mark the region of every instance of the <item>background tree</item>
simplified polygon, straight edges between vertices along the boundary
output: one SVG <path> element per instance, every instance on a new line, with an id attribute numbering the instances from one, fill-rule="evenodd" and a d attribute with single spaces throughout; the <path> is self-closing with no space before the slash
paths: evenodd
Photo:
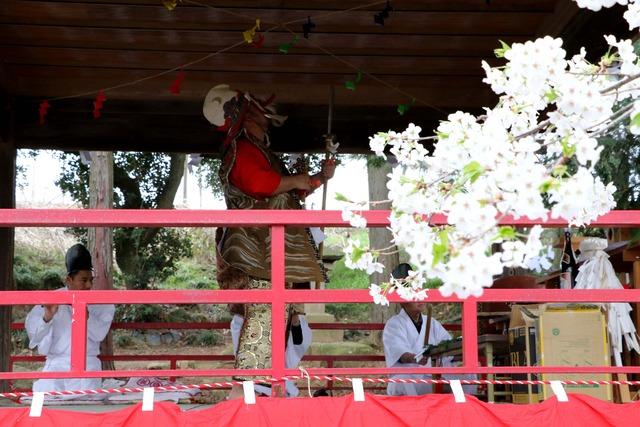
<path id="1" fill-rule="evenodd" d="M 387 254 L 379 256 L 379 262 L 384 265 L 385 271 L 381 273 L 376 272 L 371 275 L 371 282 L 379 285 L 389 280 L 389 272 L 399 265 L 400 261 L 398 249 L 394 247 L 389 249 L 392 244 L 393 236 L 391 232 L 388 228 L 369 228 L 369 240 L 372 247 L 379 249 L 386 249 Z M 378 157 L 370 156 L 367 160 L 368 183 L 369 201 L 379 201 L 388 199 L 387 176 L 391 171 L 391 165 L 386 161 Z M 380 323 L 384 323 L 392 316 L 396 313 L 396 307 L 383 306 L 378 304 L 371 304 L 371 321 Z M 382 345 L 382 334 L 379 330 L 374 336 L 374 342 L 379 345 Z M 371 209 L 390 209 L 391 204 L 390 202 L 371 207 Z"/>
<path id="2" fill-rule="evenodd" d="M 614 195 L 617 205 L 617 209 L 640 209 L 640 138 L 630 132 L 627 125 L 620 123 L 608 133 L 599 139 L 599 143 L 603 148 L 599 161 L 596 165 L 596 171 L 604 182 L 613 182 L 617 190 Z M 629 103 L 628 101 L 617 107 L 622 108 Z"/>
<path id="3" fill-rule="evenodd" d="M 114 208 L 135 209 L 171 209 L 183 174 L 185 158 L 184 154 L 139 153 L 135 152 L 116 152 L 114 156 Z M 164 279 L 174 271 L 176 261 L 182 257 L 191 255 L 191 243 L 187 233 L 177 229 L 159 228 L 115 228 L 114 233 L 114 241 L 116 261 L 123 274 L 123 278 L 127 289 L 143 289 L 155 281 Z M 81 162 L 80 157 L 77 152 L 64 152 L 59 155 L 66 166 L 56 184 L 84 207 L 89 205 L 89 168 Z M 86 230 L 78 230 L 81 235 L 86 236 Z"/>

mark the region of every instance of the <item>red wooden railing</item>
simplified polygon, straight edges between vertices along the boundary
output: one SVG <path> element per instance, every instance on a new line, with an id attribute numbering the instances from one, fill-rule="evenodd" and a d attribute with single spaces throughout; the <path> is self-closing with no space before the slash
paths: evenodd
<path id="1" fill-rule="evenodd" d="M 86 371 L 85 360 L 86 324 L 86 305 L 91 304 L 218 304 L 236 302 L 272 304 L 272 368 L 245 370 L 242 375 L 266 375 L 277 378 L 298 374 L 297 370 L 284 368 L 285 304 L 290 303 L 316 302 L 372 303 L 367 290 L 285 290 L 284 265 L 284 230 L 286 226 L 315 226 L 348 227 L 338 211 L 243 211 L 111 210 L 72 210 L 0 209 L 0 227 L 63 226 L 89 227 L 94 226 L 178 227 L 257 226 L 270 227 L 272 239 L 272 290 L 232 290 L 222 291 L 186 290 L 164 291 L 75 291 L 61 292 L 39 291 L 3 291 L 0 300 L 0 305 L 66 304 L 73 306 L 71 368 L 70 372 L 0 372 L 0 379 L 147 376 L 233 376 L 239 371 L 232 369 Z M 430 292 L 429 303 L 462 303 L 463 367 L 397 368 L 309 368 L 310 375 L 387 375 L 393 373 L 477 373 L 483 374 L 512 373 L 640 373 L 640 366 L 611 367 L 604 366 L 487 367 L 479 365 L 477 339 L 477 303 L 485 302 L 640 302 L 640 290 L 558 290 L 536 289 L 487 289 L 481 297 L 462 300 L 452 297 L 444 297 L 437 291 Z M 640 227 L 640 211 L 614 211 L 597 220 L 592 226 Z M 389 211 L 369 211 L 364 213 L 370 227 L 387 227 Z M 503 223 L 519 226 L 530 226 L 538 221 L 506 219 Z M 551 220 L 543 226 L 558 227 L 566 225 L 562 220 Z M 438 216 L 431 221 L 436 224 L 445 224 L 445 218 Z M 395 294 L 390 301 L 400 302 Z"/>
<path id="2" fill-rule="evenodd" d="M 100 355 L 99 359 L 107 361 L 168 361 L 170 369 L 177 369 L 178 361 L 214 361 L 221 362 L 234 360 L 234 356 L 214 354 L 206 355 L 180 354 L 136 354 Z M 110 330 L 144 330 L 167 329 L 194 330 L 210 329 L 229 330 L 229 322 L 113 322 Z M 348 355 L 304 355 L 303 362 L 321 362 L 328 368 L 333 368 L 336 362 L 384 362 L 384 355 L 358 354 Z M 309 327 L 313 330 L 381 330 L 385 327 L 383 323 L 351 323 L 329 322 L 318 323 L 310 322 Z M 11 355 L 9 362 L 9 372 L 13 371 L 14 363 L 22 363 L 45 362 L 45 356 L 31 355 Z M 460 325 L 443 323 L 443 327 L 449 331 L 460 331 Z M 13 322 L 10 330 L 23 330 L 25 324 L 21 322 Z M 334 389 L 332 381 L 327 380 L 326 389 Z M 385 387 L 367 387 L 371 389 Z"/>

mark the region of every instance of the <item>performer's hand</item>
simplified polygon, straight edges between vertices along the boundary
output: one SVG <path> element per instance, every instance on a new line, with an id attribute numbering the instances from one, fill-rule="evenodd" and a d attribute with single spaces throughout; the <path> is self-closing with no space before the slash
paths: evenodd
<path id="1" fill-rule="evenodd" d="M 299 315 L 296 313 L 291 316 L 291 325 L 294 326 L 300 326 L 300 322 Z"/>
<path id="2" fill-rule="evenodd" d="M 57 313 L 58 309 L 58 305 L 44 305 L 44 311 L 43 320 L 48 323 L 54 316 Z"/>
<path id="3" fill-rule="evenodd" d="M 400 362 L 403 363 L 416 363 L 415 361 L 415 357 L 416 355 L 414 353 L 406 352 L 402 354 L 402 355 L 400 358 Z"/>
<path id="4" fill-rule="evenodd" d="M 307 174 L 300 174 L 291 176 L 293 180 L 296 189 L 308 191 L 312 189 L 311 177 Z"/>
<path id="5" fill-rule="evenodd" d="M 280 183 L 274 192 L 273 195 L 279 194 L 293 190 L 297 190 L 299 196 L 302 198 L 307 194 L 313 189 L 311 178 L 308 174 L 304 174 L 289 175 L 281 177 Z"/>
<path id="6" fill-rule="evenodd" d="M 336 162 L 334 158 L 330 158 L 322 162 L 321 174 L 324 179 L 325 182 L 333 177 L 335 172 Z"/>

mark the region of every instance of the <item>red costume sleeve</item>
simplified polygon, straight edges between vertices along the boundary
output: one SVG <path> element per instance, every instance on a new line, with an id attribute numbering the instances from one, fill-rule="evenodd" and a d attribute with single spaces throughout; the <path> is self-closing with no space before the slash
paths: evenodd
<path id="1" fill-rule="evenodd" d="M 236 148 L 236 157 L 235 162 L 230 172 L 229 179 L 231 184 L 249 196 L 259 199 L 265 198 L 271 196 L 280 184 L 281 176 L 271 168 L 269 161 L 259 149 L 249 142 L 244 140 L 238 140 Z"/>

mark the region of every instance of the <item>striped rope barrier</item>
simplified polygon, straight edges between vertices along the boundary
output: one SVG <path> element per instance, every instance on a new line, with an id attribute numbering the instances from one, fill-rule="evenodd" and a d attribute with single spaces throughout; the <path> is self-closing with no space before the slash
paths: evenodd
<path id="1" fill-rule="evenodd" d="M 143 392 L 145 387 L 122 387 L 120 388 L 103 388 L 83 390 L 50 391 L 44 392 L 45 396 L 90 395 L 105 394 L 117 394 Z M 184 385 L 169 385 L 152 387 L 157 392 L 180 391 L 198 389 L 203 390 L 221 388 L 227 388 L 235 385 L 242 386 L 242 381 L 225 381 L 209 383 Z M 460 384 L 465 385 L 549 385 L 553 382 L 548 380 L 478 380 L 460 379 Z M 312 380 L 347 382 L 351 382 L 356 378 L 346 377 L 309 375 L 302 375 L 300 376 L 287 376 L 279 378 L 257 379 L 256 383 L 266 384 L 283 381 Z M 451 380 L 441 379 L 388 378 L 357 378 L 366 383 L 400 383 L 423 384 L 450 384 Z M 619 385 L 640 386 L 640 381 L 624 380 L 559 380 L 559 384 L 572 386 L 603 385 Z M 13 399 L 33 396 L 33 392 L 9 392 L 0 394 L 0 398 L 9 398 Z"/>

